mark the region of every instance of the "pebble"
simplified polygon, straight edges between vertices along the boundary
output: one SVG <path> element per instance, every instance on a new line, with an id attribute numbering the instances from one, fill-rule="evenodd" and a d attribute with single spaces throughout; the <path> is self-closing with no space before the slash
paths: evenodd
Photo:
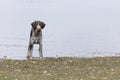
<path id="1" fill-rule="evenodd" d="M 42 72 L 45 74 L 48 72 L 46 71 Z"/>

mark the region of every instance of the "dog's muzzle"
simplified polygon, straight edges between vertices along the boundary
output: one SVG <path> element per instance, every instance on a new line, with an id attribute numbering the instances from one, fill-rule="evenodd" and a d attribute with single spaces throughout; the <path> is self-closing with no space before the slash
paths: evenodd
<path id="1" fill-rule="evenodd" d="M 41 30 L 42 29 L 40 25 L 37 25 L 36 30 L 36 32 L 40 32 Z"/>

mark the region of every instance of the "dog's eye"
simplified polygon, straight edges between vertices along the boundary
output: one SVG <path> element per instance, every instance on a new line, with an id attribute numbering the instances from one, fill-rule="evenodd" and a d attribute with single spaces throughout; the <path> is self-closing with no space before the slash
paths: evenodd
<path id="1" fill-rule="evenodd" d="M 37 27 L 36 22 L 35 20 L 32 24 L 31 22 L 32 27 L 35 29 L 36 29 L 36 25 Z"/>
<path id="2" fill-rule="evenodd" d="M 42 29 L 45 27 L 45 23 L 41 22 L 40 25 Z"/>
<path id="3" fill-rule="evenodd" d="M 32 28 L 34 28 L 34 30 L 36 30 L 36 26 Z"/>

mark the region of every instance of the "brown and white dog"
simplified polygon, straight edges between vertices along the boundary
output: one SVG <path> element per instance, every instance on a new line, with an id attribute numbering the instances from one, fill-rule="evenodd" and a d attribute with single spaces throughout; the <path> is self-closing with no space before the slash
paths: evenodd
<path id="1" fill-rule="evenodd" d="M 32 27 L 30 34 L 29 46 L 28 47 L 27 59 L 32 59 L 33 55 L 32 57 L 33 45 L 35 44 L 39 44 L 39 58 L 42 58 L 43 57 L 42 46 L 42 30 L 45 26 L 45 23 L 41 21 L 35 21 L 31 23 Z"/>

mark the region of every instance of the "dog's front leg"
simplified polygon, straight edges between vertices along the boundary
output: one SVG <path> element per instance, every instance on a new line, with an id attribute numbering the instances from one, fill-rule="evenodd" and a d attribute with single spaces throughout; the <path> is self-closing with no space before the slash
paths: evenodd
<path id="1" fill-rule="evenodd" d="M 29 44 L 28 48 L 27 59 L 32 59 L 32 54 L 33 48 L 33 44 Z"/>
<path id="2" fill-rule="evenodd" d="M 42 43 L 39 43 L 39 58 L 43 58 L 42 46 Z"/>

